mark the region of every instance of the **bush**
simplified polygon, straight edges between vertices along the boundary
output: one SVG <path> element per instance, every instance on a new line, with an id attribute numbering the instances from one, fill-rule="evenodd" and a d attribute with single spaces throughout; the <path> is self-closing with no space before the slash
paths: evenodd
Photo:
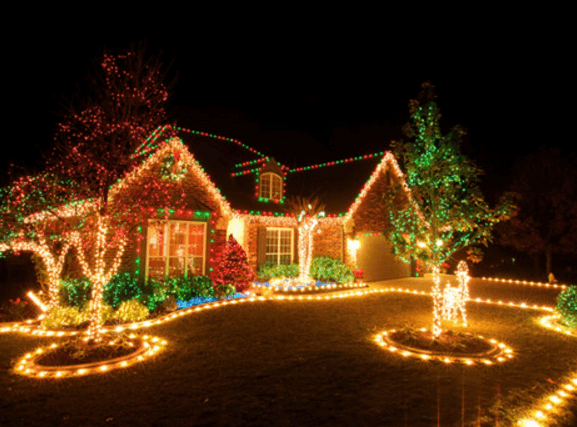
<path id="1" fill-rule="evenodd" d="M 259 267 L 257 274 L 259 281 L 268 281 L 273 278 L 297 278 L 300 273 L 298 264 L 271 264 L 267 262 Z"/>
<path id="2" fill-rule="evenodd" d="M 115 275 L 105 287 L 103 296 L 106 303 L 116 309 L 124 302 L 127 302 L 133 300 L 144 300 L 144 281 L 130 273 L 121 273 Z"/>
<path id="3" fill-rule="evenodd" d="M 90 319 L 90 314 L 87 306 L 85 310 L 81 311 L 76 307 L 63 306 L 61 307 L 53 307 L 45 316 L 41 323 L 41 326 L 46 329 L 56 329 L 68 326 L 76 326 Z"/>
<path id="4" fill-rule="evenodd" d="M 564 290 L 558 295 L 556 307 L 556 311 L 561 317 L 561 322 L 565 325 L 571 328 L 577 328 L 577 286 L 571 286 Z"/>
<path id="5" fill-rule="evenodd" d="M 84 309 L 91 297 L 91 284 L 88 278 L 76 279 L 72 279 L 61 279 L 60 282 L 61 285 L 59 293 L 61 303 L 65 306 L 78 308 L 80 310 Z"/>
<path id="6" fill-rule="evenodd" d="M 228 296 L 233 295 L 236 293 L 236 288 L 232 285 L 220 285 L 215 288 L 215 294 L 214 296 L 220 299 L 226 299 Z"/>
<path id="7" fill-rule="evenodd" d="M 207 276 L 176 277 L 161 281 L 150 279 L 146 282 L 129 273 L 121 273 L 114 276 L 105 287 L 103 295 L 105 304 L 117 309 L 124 302 L 137 300 L 147 307 L 150 312 L 161 306 L 163 302 L 169 299 L 187 301 L 195 297 L 209 298 L 215 296 L 215 290 L 212 280 Z M 74 279 L 61 280 L 60 298 L 63 305 L 83 310 L 90 299 L 92 286 L 88 278 Z"/>
<path id="8" fill-rule="evenodd" d="M 143 320 L 147 318 L 149 314 L 149 309 L 140 302 L 136 300 L 132 300 L 130 301 L 125 301 L 121 303 L 118 309 L 114 314 L 114 318 L 119 320 L 123 322 L 135 322 Z"/>
<path id="9" fill-rule="evenodd" d="M 312 260 L 310 271 L 310 276 L 314 279 L 323 282 L 327 282 L 346 283 L 354 281 L 354 275 L 352 269 L 345 264 L 340 260 L 327 257 L 317 257 Z"/>

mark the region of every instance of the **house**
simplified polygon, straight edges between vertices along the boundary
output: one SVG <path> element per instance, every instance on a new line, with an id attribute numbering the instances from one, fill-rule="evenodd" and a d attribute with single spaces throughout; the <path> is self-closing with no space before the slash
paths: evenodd
<path id="1" fill-rule="evenodd" d="M 158 161 L 164 162 L 167 179 L 182 179 L 186 188 L 187 209 L 170 213 L 168 220 L 151 217 L 141 228 L 139 238 L 131 243 L 125 252 L 122 269 L 126 271 L 135 271 L 143 278 L 164 277 L 174 275 L 210 275 L 216 270 L 228 235 L 233 234 L 246 251 L 250 265 L 256 270 L 263 263 L 298 263 L 298 230 L 296 218 L 287 210 L 287 198 L 300 194 L 307 194 L 314 190 L 325 206 L 326 218 L 320 218 L 314 238 L 314 256 L 328 256 L 342 260 L 352 267 L 357 266 L 365 271 L 365 280 L 369 281 L 410 276 L 410 266 L 399 261 L 394 255 L 383 231 L 390 227 L 389 216 L 382 197 L 387 188 L 394 183 L 402 184 L 410 197 L 394 156 L 390 152 L 370 153 L 362 156 L 291 168 L 237 140 L 177 127 L 177 137 L 154 153 Z M 166 137 L 161 134 L 157 135 L 156 143 Z"/>

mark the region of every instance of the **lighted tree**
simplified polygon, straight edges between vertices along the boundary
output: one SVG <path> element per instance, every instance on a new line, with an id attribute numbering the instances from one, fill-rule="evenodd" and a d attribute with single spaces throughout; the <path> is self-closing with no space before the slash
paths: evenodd
<path id="1" fill-rule="evenodd" d="M 294 215 L 298 225 L 298 244 L 299 266 L 299 280 L 302 284 L 311 282 L 310 271 L 310 267 L 312 262 L 314 245 L 314 232 L 318 224 L 319 218 L 325 217 L 324 206 L 317 197 L 311 198 L 306 198 L 298 197 L 289 199 L 287 205 Z"/>
<path id="2" fill-rule="evenodd" d="M 406 174 L 406 182 L 413 194 L 413 199 L 402 209 L 391 203 L 390 217 L 393 227 L 387 232 L 397 254 L 409 260 L 421 259 L 435 266 L 445 262 L 456 251 L 474 244 L 487 244 L 492 238 L 492 228 L 498 222 L 508 217 L 511 206 L 510 199 L 503 198 L 499 208 L 491 209 L 485 200 L 478 185 L 482 171 L 460 152 L 460 144 L 465 131 L 457 125 L 447 134 L 442 134 L 439 123 L 441 115 L 435 99 L 434 87 L 426 81 L 418 98 L 409 102 L 410 121 L 404 128 L 405 139 L 394 143 L 394 150 Z M 393 188 L 390 198 L 401 189 L 397 186 Z M 472 252 L 474 260 L 479 260 L 479 251 Z"/>
<path id="3" fill-rule="evenodd" d="M 41 221 L 35 218 L 33 214 L 43 211 L 55 212 L 59 206 L 67 202 L 75 189 L 68 183 L 63 182 L 53 175 L 42 174 L 35 177 L 25 176 L 18 179 L 9 186 L 0 190 L 0 251 L 31 252 L 38 256 L 43 264 L 47 274 L 47 285 L 48 307 L 58 306 L 58 299 L 59 281 L 64 262 L 71 246 L 69 232 L 60 220 L 51 222 Z"/>
<path id="4" fill-rule="evenodd" d="M 498 228 L 501 243 L 534 256 L 545 255 L 546 263 L 546 276 L 552 271 L 552 261 L 554 253 L 575 253 L 577 249 L 577 164 L 574 157 L 563 155 L 560 149 L 541 146 L 537 152 L 529 154 L 517 161 L 513 169 L 513 180 L 510 189 L 519 195 L 518 211 L 505 226 Z"/>
<path id="5" fill-rule="evenodd" d="M 219 265 L 217 273 L 214 280 L 216 285 L 230 285 L 234 286 L 237 292 L 245 292 L 251 286 L 255 279 L 255 275 L 248 262 L 246 252 L 231 233 L 228 239 L 227 246 L 223 249 L 222 259 Z"/>
<path id="6" fill-rule="evenodd" d="M 59 125 L 54 150 L 48 165 L 49 171 L 75 184 L 77 202 L 73 210 L 68 207 L 57 212 L 58 218 L 65 220 L 71 230 L 70 238 L 84 275 L 90 279 L 92 285 L 90 326 L 87 332 L 89 338 L 98 341 L 100 337 L 102 298 L 104 286 L 118 270 L 128 241 L 154 208 L 164 207 L 167 215 L 170 209 L 183 208 L 184 194 L 178 179 L 163 179 L 158 159 L 150 157 L 153 150 L 162 151 L 162 142 L 150 140 L 155 130 L 166 121 L 165 103 L 168 97 L 165 70 L 158 58 L 148 59 L 142 48 L 117 54 L 105 53 L 98 65 L 98 72 L 92 80 L 91 95 L 80 105 L 71 107 L 65 119 Z M 177 146 L 165 153 L 178 158 Z M 45 212 L 43 219 L 54 220 L 53 212 Z"/>

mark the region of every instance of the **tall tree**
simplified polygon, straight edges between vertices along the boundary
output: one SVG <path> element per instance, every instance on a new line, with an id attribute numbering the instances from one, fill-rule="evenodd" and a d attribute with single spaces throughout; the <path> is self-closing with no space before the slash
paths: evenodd
<path id="1" fill-rule="evenodd" d="M 165 103 L 168 98 L 165 68 L 158 57 L 148 58 L 145 54 L 144 47 L 114 54 L 105 52 L 98 64 L 96 73 L 91 79 L 91 94 L 80 103 L 72 106 L 58 128 L 56 143 L 47 167 L 51 173 L 73 183 L 76 190 L 74 209 L 66 207 L 58 211 L 59 218 L 64 218 L 83 272 L 91 280 L 92 290 L 90 307 L 92 312 L 88 336 L 98 342 L 101 320 L 102 294 L 105 285 L 118 270 L 125 247 L 131 235 L 155 207 L 183 208 L 184 195 L 182 187 L 178 192 L 179 180 L 163 179 L 151 159 L 151 152 L 163 143 L 154 139 L 155 130 L 166 123 Z M 139 176 L 133 175 L 137 165 L 141 167 Z"/>
<path id="2" fill-rule="evenodd" d="M 574 154 L 571 156 L 563 155 L 560 149 L 542 146 L 536 152 L 529 154 L 517 161 L 514 166 L 511 190 L 519 195 L 518 210 L 506 227 L 498 227 L 501 243 L 536 257 L 545 255 L 547 276 L 552 270 L 552 259 L 554 253 L 575 253 L 577 249 L 577 164 Z"/>
<path id="3" fill-rule="evenodd" d="M 498 209 L 492 210 L 485 201 L 478 185 L 482 171 L 461 153 L 460 145 L 466 130 L 456 125 L 448 134 L 443 134 L 440 127 L 441 114 L 436 102 L 434 86 L 426 81 L 417 99 L 409 102 L 410 120 L 404 127 L 404 139 L 393 143 L 394 152 L 406 173 L 406 182 L 413 196 L 401 210 L 397 204 L 391 203 L 390 217 L 393 227 L 388 233 L 397 253 L 409 260 L 420 259 L 436 266 L 446 261 L 457 250 L 475 244 L 485 244 L 492 239 L 491 229 L 496 223 L 507 217 L 510 207 L 509 199 L 504 199 Z M 400 188 L 396 185 L 388 196 L 389 200 L 395 197 Z M 471 254 L 478 259 L 480 253 L 476 251 Z"/>

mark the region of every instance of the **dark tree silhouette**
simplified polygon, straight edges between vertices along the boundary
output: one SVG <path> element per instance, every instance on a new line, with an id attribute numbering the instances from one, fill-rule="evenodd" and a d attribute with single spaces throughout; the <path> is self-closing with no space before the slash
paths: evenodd
<path id="1" fill-rule="evenodd" d="M 545 271 L 547 276 L 552 270 L 553 253 L 575 253 L 577 249 L 577 163 L 574 155 L 564 155 L 560 149 L 541 146 L 536 153 L 531 153 L 518 160 L 514 166 L 511 190 L 519 194 L 518 210 L 509 223 L 499 228 L 500 244 L 511 246 L 520 251 L 536 257 L 545 255 L 546 263 Z"/>

